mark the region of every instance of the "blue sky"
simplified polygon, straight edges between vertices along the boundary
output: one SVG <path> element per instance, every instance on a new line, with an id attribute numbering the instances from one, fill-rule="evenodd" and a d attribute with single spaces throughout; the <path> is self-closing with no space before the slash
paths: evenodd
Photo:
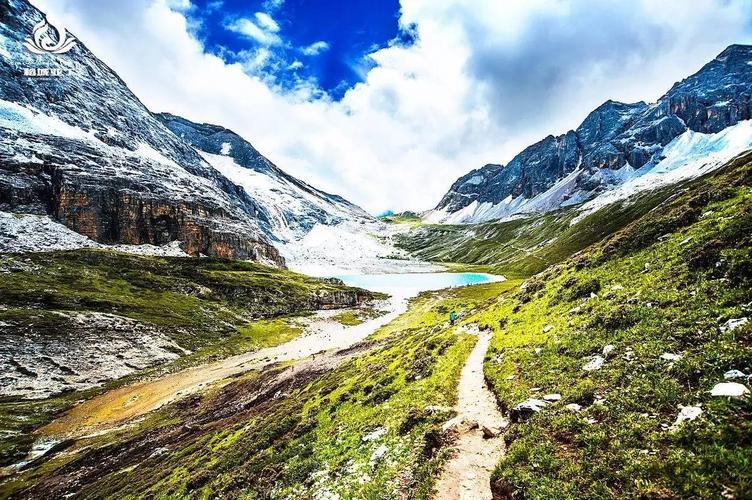
<path id="1" fill-rule="evenodd" d="M 220 56 L 228 62 L 247 62 L 250 72 L 263 75 L 285 90 L 293 89 L 300 81 L 314 82 L 318 88 L 337 101 L 354 84 L 364 80 L 368 71 L 375 64 L 367 55 L 379 49 L 394 44 L 409 45 L 412 41 L 409 30 L 399 30 L 399 2 L 395 0 L 349 0 L 345 2 L 333 0 L 195 0 L 185 14 L 193 20 L 196 34 L 204 43 L 206 50 Z"/>

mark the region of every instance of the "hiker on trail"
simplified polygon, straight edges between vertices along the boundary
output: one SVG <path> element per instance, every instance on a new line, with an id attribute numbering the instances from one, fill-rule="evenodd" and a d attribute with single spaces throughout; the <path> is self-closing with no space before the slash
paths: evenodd
<path id="1" fill-rule="evenodd" d="M 451 326 L 452 325 L 454 325 L 454 324 L 457 319 L 457 315 L 455 311 L 452 311 L 449 317 Z"/>

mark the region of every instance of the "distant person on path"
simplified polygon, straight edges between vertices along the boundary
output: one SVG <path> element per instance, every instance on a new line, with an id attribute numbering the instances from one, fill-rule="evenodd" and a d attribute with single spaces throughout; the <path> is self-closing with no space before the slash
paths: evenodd
<path id="1" fill-rule="evenodd" d="M 454 325 L 456 320 L 457 320 L 457 314 L 455 311 L 451 311 L 449 318 L 450 320 L 450 324 L 453 325 Z"/>

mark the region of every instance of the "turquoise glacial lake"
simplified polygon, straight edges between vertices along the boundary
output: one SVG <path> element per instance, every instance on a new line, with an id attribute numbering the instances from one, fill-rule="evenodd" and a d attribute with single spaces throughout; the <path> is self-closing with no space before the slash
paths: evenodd
<path id="1" fill-rule="evenodd" d="M 363 288 L 368 290 L 403 295 L 412 295 L 422 291 L 437 290 L 445 288 L 486 283 L 497 281 L 502 281 L 505 277 L 482 273 L 472 273 L 468 272 L 460 273 L 440 272 L 436 273 L 411 273 L 389 274 L 367 274 L 334 276 L 346 284 L 352 286 Z"/>

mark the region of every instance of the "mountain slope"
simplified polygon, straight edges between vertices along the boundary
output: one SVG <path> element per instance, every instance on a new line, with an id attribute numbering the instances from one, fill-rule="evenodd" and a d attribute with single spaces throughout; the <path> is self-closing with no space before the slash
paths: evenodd
<path id="1" fill-rule="evenodd" d="M 681 193 L 705 182 L 721 171 L 724 167 L 699 177 L 658 188 L 639 191 L 626 200 L 615 200 L 607 204 L 601 205 L 598 198 L 582 207 L 569 207 L 529 216 L 477 224 L 421 224 L 396 236 L 396 246 L 419 258 L 429 261 L 482 268 L 506 276 L 530 276 L 599 241 L 654 210 L 659 210 Z"/>
<path id="2" fill-rule="evenodd" d="M 49 216 L 97 242 L 162 245 L 179 239 L 187 253 L 247 258 L 282 264 L 283 260 L 264 234 L 268 222 L 255 200 L 209 165 L 197 152 L 167 129 L 137 98 L 117 76 L 79 41 L 69 53 L 57 55 L 33 54 L 22 45 L 33 27 L 44 19 L 42 13 L 24 0 L 0 0 L 0 210 Z M 24 77 L 24 69 L 49 68 L 63 72 L 57 77 Z"/>
<path id="3" fill-rule="evenodd" d="M 752 368 L 750 289 L 752 285 L 752 165 L 749 155 L 690 187 L 674 199 L 569 260 L 528 280 L 517 293 L 501 297 L 481 314 L 468 320 L 489 325 L 495 333 L 483 370 L 500 403 L 517 421 L 506 434 L 507 452 L 494 473 L 493 491 L 498 498 L 747 498 L 752 494 L 750 424 L 752 401 L 748 374 Z M 536 411 L 511 411 L 529 398 L 541 399 L 547 394 L 559 395 Z M 726 395 L 729 388 L 739 390 L 738 397 Z"/>
<path id="4" fill-rule="evenodd" d="M 247 194 L 258 202 L 259 208 L 269 222 L 269 237 L 285 242 L 301 238 L 317 224 L 336 225 L 344 221 L 367 222 L 374 220 L 365 211 L 341 197 L 323 192 L 284 172 L 261 154 L 248 142 L 233 132 L 215 125 L 197 124 L 170 114 L 164 113 L 157 116 L 167 128 L 200 151 L 203 158 L 219 172 L 244 189 Z"/>
<path id="5" fill-rule="evenodd" d="M 622 191 L 620 197 L 628 196 L 631 192 L 693 176 L 717 166 L 752 146 L 752 128 L 743 122 L 751 118 L 752 70 L 752 46 L 732 45 L 692 76 L 676 84 L 654 104 L 638 103 L 630 104 L 608 101 L 589 114 L 578 128 L 558 137 L 550 136 L 522 151 L 505 166 L 487 165 L 458 179 L 427 218 L 430 222 L 457 223 L 490 221 L 520 213 L 544 212 L 589 200 L 612 188 L 629 182 L 655 171 L 673 174 L 654 177 L 645 185 Z M 704 160 L 704 149 L 697 135 L 712 134 L 717 142 L 724 142 L 724 132 L 733 128 L 734 141 L 727 141 L 721 149 L 723 154 L 709 162 Z M 668 145 L 674 146 L 674 159 L 697 155 L 699 162 L 688 166 L 676 161 L 664 162 L 664 153 Z"/>
<path id="6" fill-rule="evenodd" d="M 321 308 L 354 308 L 376 296 L 370 292 L 251 262 L 211 258 L 193 259 L 127 255 L 119 252 L 86 249 L 70 251 L 0 256 L 0 434 L 0 484 L 6 479 L 6 466 L 24 459 L 37 436 L 32 431 L 62 411 L 100 391 L 147 376 L 168 372 L 227 356 L 253 351 L 263 346 L 282 344 L 303 332 L 283 316 L 306 314 Z"/>

